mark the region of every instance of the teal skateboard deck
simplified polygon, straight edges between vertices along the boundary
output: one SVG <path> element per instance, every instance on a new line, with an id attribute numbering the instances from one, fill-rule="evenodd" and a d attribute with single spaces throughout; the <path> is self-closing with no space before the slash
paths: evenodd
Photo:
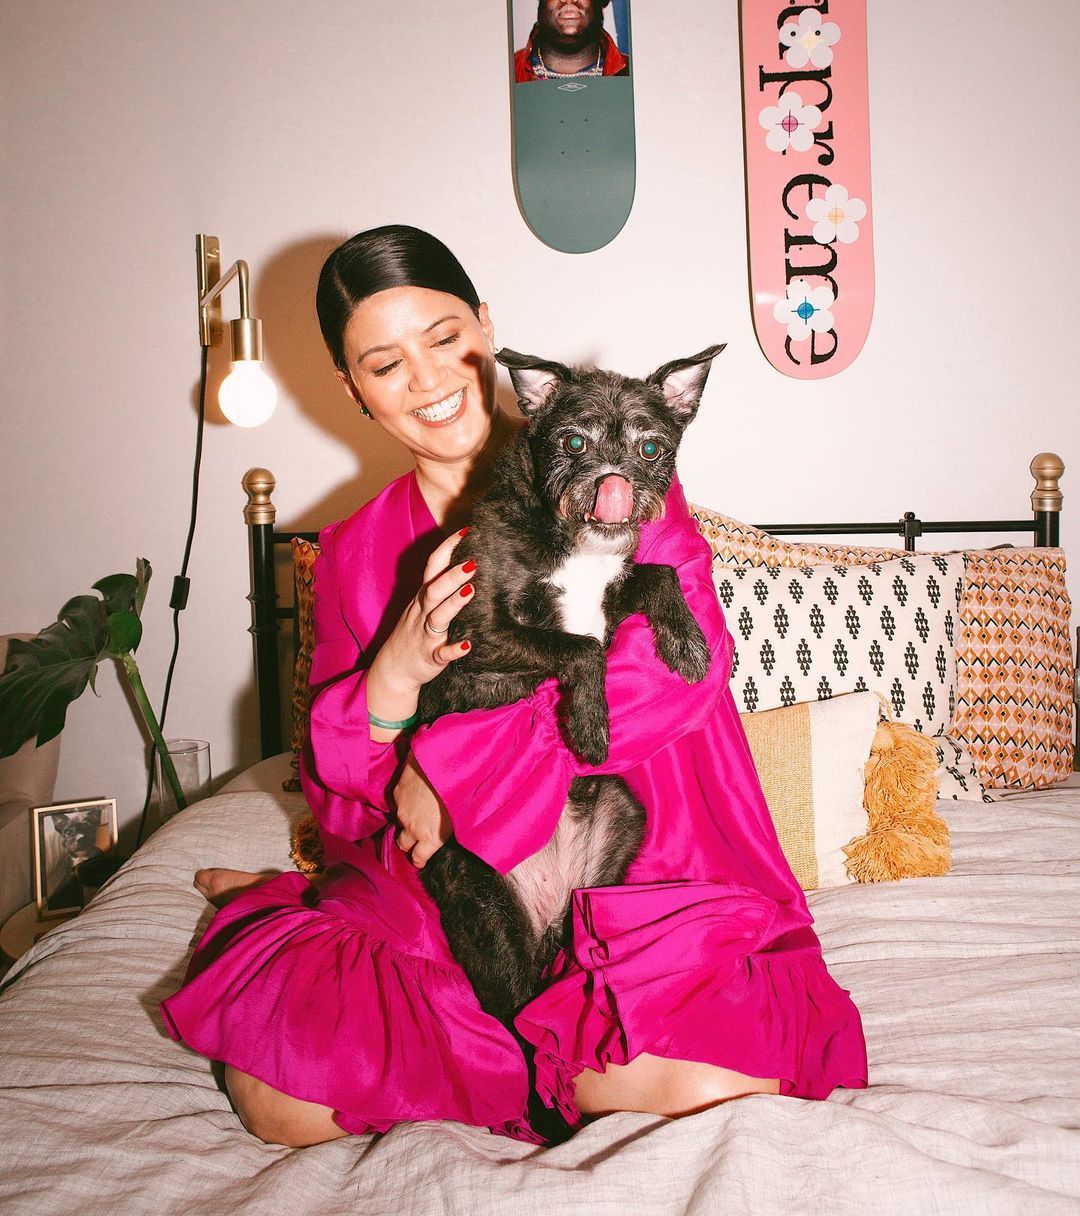
<path id="1" fill-rule="evenodd" d="M 522 215 L 533 233 L 548 246 L 565 253 L 587 253 L 605 246 L 619 234 L 630 213 L 635 193 L 636 161 L 629 0 L 509 0 L 512 65 L 513 168 L 516 192 Z"/>

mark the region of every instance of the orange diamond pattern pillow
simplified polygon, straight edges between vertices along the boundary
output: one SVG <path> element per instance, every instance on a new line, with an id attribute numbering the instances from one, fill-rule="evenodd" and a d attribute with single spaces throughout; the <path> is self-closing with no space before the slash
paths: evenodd
<path id="1" fill-rule="evenodd" d="M 958 705 L 949 734 L 966 742 L 984 789 L 1044 788 L 1069 778 L 1073 763 L 1073 659 L 1069 634 L 1071 604 L 1065 581 L 1066 557 L 1059 547 L 964 551 L 965 574 L 956 647 Z M 809 543 L 791 543 L 710 509 L 690 504 L 690 510 L 717 563 L 739 566 L 811 566 L 823 563 L 864 565 L 903 555 L 903 550 Z"/>
<path id="2" fill-rule="evenodd" d="M 701 534 L 709 542 L 715 560 L 724 564 L 740 566 L 801 567 L 824 564 L 865 565 L 906 556 L 904 549 L 876 548 L 802 542 L 790 542 L 715 511 L 690 503 L 689 508 Z"/>
<path id="3" fill-rule="evenodd" d="M 1043 788 L 1068 778 L 1073 766 L 1073 660 L 1069 634 L 1070 600 L 1065 581 L 1066 557 L 1059 548 L 1026 548 L 1009 550 L 967 551 L 964 589 L 957 642 L 958 700 L 953 733 L 967 742 L 985 788 Z"/>

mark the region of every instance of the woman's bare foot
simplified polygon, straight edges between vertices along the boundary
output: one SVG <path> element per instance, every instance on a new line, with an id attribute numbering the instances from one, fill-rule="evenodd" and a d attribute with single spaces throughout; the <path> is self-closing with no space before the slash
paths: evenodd
<path id="1" fill-rule="evenodd" d="M 264 882 L 281 872 L 269 871 L 258 873 L 222 868 L 202 868 L 195 872 L 193 884 L 205 897 L 208 901 L 220 908 L 243 891 Z"/>

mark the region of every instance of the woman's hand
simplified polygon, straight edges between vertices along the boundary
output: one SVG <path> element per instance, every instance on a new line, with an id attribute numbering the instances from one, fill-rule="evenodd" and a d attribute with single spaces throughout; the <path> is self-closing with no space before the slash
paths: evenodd
<path id="1" fill-rule="evenodd" d="M 448 663 L 469 651 L 469 641 L 448 643 L 445 636 L 451 622 L 473 595 L 469 577 L 476 570 L 473 562 L 449 565 L 455 547 L 469 529 L 463 529 L 448 538 L 433 551 L 425 567 L 423 586 L 408 605 L 370 667 L 367 680 L 368 712 L 390 721 L 406 720 L 415 713 L 419 691 L 423 685 L 436 677 Z M 395 738 L 399 731 L 370 726 L 371 739 L 382 742 Z"/>
<path id="2" fill-rule="evenodd" d="M 400 827 L 395 840 L 396 845 L 410 856 L 410 860 L 417 869 L 422 869 L 429 859 L 452 836 L 452 826 L 446 809 L 427 780 L 414 757 L 410 752 L 392 795 L 395 804 Z"/>

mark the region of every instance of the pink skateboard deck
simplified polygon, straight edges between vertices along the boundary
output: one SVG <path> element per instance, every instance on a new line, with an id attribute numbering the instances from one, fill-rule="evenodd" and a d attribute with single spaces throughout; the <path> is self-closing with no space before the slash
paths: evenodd
<path id="1" fill-rule="evenodd" d="M 786 4 L 781 0 L 740 0 L 749 255 L 754 326 L 763 354 L 776 369 L 799 380 L 832 376 L 852 363 L 866 340 L 873 312 L 874 280 L 871 207 L 865 0 L 820 0 L 804 4 Z"/>

